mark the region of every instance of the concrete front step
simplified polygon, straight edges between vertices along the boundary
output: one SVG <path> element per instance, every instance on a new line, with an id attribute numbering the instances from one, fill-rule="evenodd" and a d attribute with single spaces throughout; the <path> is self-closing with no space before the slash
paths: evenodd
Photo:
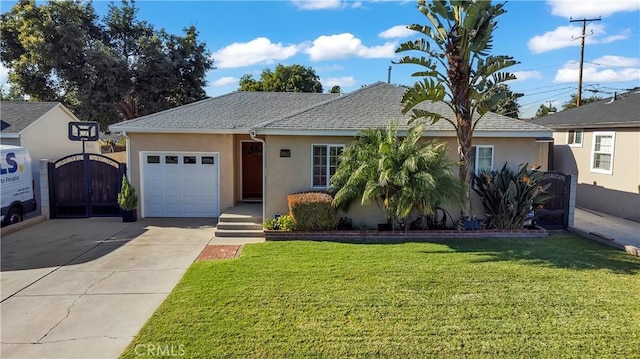
<path id="1" fill-rule="evenodd" d="M 260 237 L 264 237 L 264 233 L 262 229 L 258 230 L 235 230 L 221 229 L 217 229 L 215 233 L 215 237 L 253 237 L 251 238 Z"/>
<path id="2" fill-rule="evenodd" d="M 241 222 L 248 223 L 262 223 L 262 218 L 249 215 L 234 214 L 222 213 L 219 218 L 219 222 Z"/>
<path id="3" fill-rule="evenodd" d="M 217 225 L 217 229 L 232 230 L 262 230 L 263 226 L 263 225 L 259 223 L 241 222 L 224 222 L 220 221 Z"/>

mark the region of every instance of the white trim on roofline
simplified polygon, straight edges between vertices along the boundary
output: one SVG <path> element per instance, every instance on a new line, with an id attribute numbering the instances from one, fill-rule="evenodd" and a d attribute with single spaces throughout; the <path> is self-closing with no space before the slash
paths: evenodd
<path id="1" fill-rule="evenodd" d="M 285 129 L 269 129 L 259 128 L 254 130 L 258 135 L 287 135 L 310 136 L 357 136 L 362 130 L 307 130 Z M 475 138 L 528 138 L 551 137 L 554 131 L 483 131 L 475 130 L 473 136 Z M 424 137 L 456 137 L 455 131 L 425 131 Z M 407 130 L 399 130 L 399 135 L 405 135 Z"/>
<path id="2" fill-rule="evenodd" d="M 154 133 L 163 134 L 170 133 L 193 134 L 249 134 L 252 130 L 248 128 L 236 129 L 207 129 L 173 128 L 135 128 L 113 125 L 108 128 L 113 132 L 142 133 Z M 308 136 L 343 136 L 356 137 L 362 130 L 323 130 L 301 129 L 258 128 L 253 128 L 257 135 L 285 135 Z M 554 131 L 486 131 L 476 130 L 472 136 L 476 138 L 528 138 L 551 137 Z M 455 131 L 427 130 L 424 135 L 426 137 L 456 137 Z M 402 135 L 406 134 L 406 130 L 400 130 L 398 134 Z"/>
<path id="3" fill-rule="evenodd" d="M 20 138 L 20 134 L 18 133 L 0 133 L 0 138 L 13 139 L 18 139 Z"/>
<path id="4" fill-rule="evenodd" d="M 140 128 L 130 127 L 124 126 L 120 127 L 116 125 L 111 125 L 113 126 L 109 126 L 110 131 L 115 132 L 120 132 L 124 131 L 128 133 L 153 133 L 164 134 L 169 133 L 192 134 L 250 134 L 250 128 L 232 129 L 205 129 L 183 128 Z"/>

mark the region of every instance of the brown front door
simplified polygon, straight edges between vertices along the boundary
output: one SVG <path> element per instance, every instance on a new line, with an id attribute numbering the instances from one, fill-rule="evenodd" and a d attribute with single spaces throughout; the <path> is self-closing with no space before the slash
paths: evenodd
<path id="1" fill-rule="evenodd" d="M 263 190 L 262 186 L 263 178 L 262 166 L 263 162 L 262 158 L 263 154 L 263 145 L 259 142 L 242 142 L 242 194 L 243 200 L 262 200 Z"/>

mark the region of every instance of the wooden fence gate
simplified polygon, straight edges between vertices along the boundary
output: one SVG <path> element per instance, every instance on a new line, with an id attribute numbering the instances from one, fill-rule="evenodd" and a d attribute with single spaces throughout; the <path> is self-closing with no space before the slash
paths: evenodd
<path id="1" fill-rule="evenodd" d="M 570 188 L 571 185 L 570 176 L 561 172 L 553 171 L 549 171 L 544 174 L 539 181 L 542 186 L 551 183 L 548 193 L 555 196 L 544 204 L 544 208 L 536 211 L 536 224 L 548 230 L 565 229 L 568 227 L 569 206 Z"/>
<path id="2" fill-rule="evenodd" d="M 120 209 L 117 202 L 117 196 L 121 187 L 122 177 L 127 166 L 105 156 L 97 154 L 82 153 L 68 156 L 48 164 L 49 176 L 50 212 L 51 218 L 80 218 L 98 216 L 120 216 Z"/>

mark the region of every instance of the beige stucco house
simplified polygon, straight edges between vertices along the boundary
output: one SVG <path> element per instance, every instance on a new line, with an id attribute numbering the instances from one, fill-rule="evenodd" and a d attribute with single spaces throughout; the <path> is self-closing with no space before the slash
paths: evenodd
<path id="1" fill-rule="evenodd" d="M 10 145 L 27 147 L 34 163 L 41 159 L 48 159 L 55 160 L 68 155 L 82 152 L 82 143 L 70 141 L 68 137 L 68 123 L 81 121 L 75 115 L 59 102 L 16 102 L 2 101 L 0 105 L 0 118 L 1 122 L 0 133 L 0 143 Z M 96 143 L 86 142 L 86 152 L 94 153 L 99 152 Z"/>
<path id="2" fill-rule="evenodd" d="M 554 129 L 553 169 L 569 174 L 577 176 L 576 206 L 598 211 L 634 220 L 640 222 L 640 87 L 625 93 L 575 108 L 531 121 Z"/>
<path id="3" fill-rule="evenodd" d="M 82 143 L 69 140 L 68 135 L 68 123 L 80 121 L 72 112 L 59 102 L 48 102 L 2 101 L 0 105 L 0 144 L 22 146 L 28 149 L 31 157 L 33 174 L 36 181 L 36 198 L 40 198 L 40 168 L 38 164 L 41 159 L 57 160 L 65 156 L 82 152 Z M 85 152 L 99 153 L 98 145 L 94 142 L 85 142 Z"/>
<path id="4" fill-rule="evenodd" d="M 179 217 L 184 216 L 217 217 L 226 209 L 242 201 L 262 201 L 265 219 L 287 211 L 286 195 L 311 190 L 326 190 L 342 149 L 355 138 L 363 128 L 386 127 L 390 119 L 405 123 L 401 110 L 401 100 L 406 88 L 384 83 L 376 83 L 347 94 L 272 93 L 264 92 L 236 92 L 113 125 L 111 131 L 124 133 L 128 138 L 128 161 L 131 181 L 140 193 L 139 214 L 143 217 Z M 546 141 L 553 132 L 545 127 L 490 113 L 479 122 L 474 135 L 474 165 L 476 169 L 501 167 L 506 161 L 515 167 L 524 162 L 541 164 L 546 167 L 548 150 Z M 438 138 L 448 143 L 452 159 L 456 157 L 455 131 L 445 120 L 428 127 L 425 138 Z M 354 206 L 349 215 L 355 223 L 376 224 L 383 218 L 383 213 L 376 205 L 366 207 Z M 448 108 L 442 104 L 431 104 L 429 109 L 450 115 Z"/>

